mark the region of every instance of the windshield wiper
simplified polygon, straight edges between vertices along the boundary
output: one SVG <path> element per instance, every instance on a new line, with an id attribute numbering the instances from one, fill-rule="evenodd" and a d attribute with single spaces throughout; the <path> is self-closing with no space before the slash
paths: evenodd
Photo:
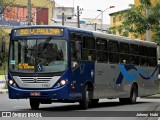
<path id="1" fill-rule="evenodd" d="M 48 44 L 52 38 L 52 37 L 49 36 L 45 41 L 43 44 L 43 48 L 42 46 L 43 50 L 48 46 Z"/>

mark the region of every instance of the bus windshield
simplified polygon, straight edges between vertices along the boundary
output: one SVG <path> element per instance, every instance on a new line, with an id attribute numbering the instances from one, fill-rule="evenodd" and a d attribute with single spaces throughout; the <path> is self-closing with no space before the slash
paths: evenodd
<path id="1" fill-rule="evenodd" d="M 21 40 L 15 40 L 11 42 L 10 49 L 9 68 L 11 71 L 18 72 L 32 73 L 37 72 L 41 72 L 39 73 L 46 72 L 61 72 L 66 70 L 67 66 L 67 41 L 63 40 L 51 39 L 53 38 L 49 37 L 46 39 L 31 39 L 25 40 L 27 39 Z"/>

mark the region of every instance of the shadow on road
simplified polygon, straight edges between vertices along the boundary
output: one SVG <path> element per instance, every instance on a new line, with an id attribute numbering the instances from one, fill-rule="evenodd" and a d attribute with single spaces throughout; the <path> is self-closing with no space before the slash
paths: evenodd
<path id="1" fill-rule="evenodd" d="M 82 110 L 81 109 L 80 107 L 79 104 L 77 104 L 71 105 L 73 104 L 69 105 L 63 105 L 63 104 L 60 106 L 53 106 L 53 105 L 52 103 L 49 107 L 45 107 L 41 106 L 40 107 L 38 111 L 60 111 L 58 112 L 63 111 L 61 112 L 66 111 Z M 144 104 L 149 102 L 138 102 L 135 104 L 123 104 L 119 102 L 102 102 L 98 103 L 98 104 L 94 106 L 91 106 L 87 109 L 100 108 L 111 107 L 115 107 L 127 105 L 131 105 Z M 32 109 L 27 109 L 30 110 Z"/>

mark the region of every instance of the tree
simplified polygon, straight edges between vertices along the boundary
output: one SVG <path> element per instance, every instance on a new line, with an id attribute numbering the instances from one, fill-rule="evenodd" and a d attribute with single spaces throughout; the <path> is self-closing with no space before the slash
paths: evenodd
<path id="1" fill-rule="evenodd" d="M 115 27 L 116 31 L 118 31 L 120 35 L 127 35 L 126 32 L 133 33 L 135 37 L 138 37 L 138 35 L 142 35 L 146 33 L 147 30 L 150 30 L 155 32 L 156 38 L 154 35 L 153 37 L 154 39 L 157 38 L 157 35 L 160 35 L 160 31 L 159 27 L 160 23 L 160 2 L 158 2 L 154 5 L 151 4 L 151 0 L 140 0 L 141 4 L 137 6 L 133 5 L 134 4 L 128 5 L 132 8 L 130 10 L 124 11 L 120 13 L 122 16 L 126 18 L 126 17 L 128 18 L 123 21 L 125 22 L 122 22 L 122 25 Z M 159 29 L 158 31 L 156 30 Z"/>
<path id="2" fill-rule="evenodd" d="M 13 5 L 15 0 L 0 0 L 0 14 L 4 14 L 2 13 L 6 10 L 4 9 L 7 9 L 7 7 Z"/>

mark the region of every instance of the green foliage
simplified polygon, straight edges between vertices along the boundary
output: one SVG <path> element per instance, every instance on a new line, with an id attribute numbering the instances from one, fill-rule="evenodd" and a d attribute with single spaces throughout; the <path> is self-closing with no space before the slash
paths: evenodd
<path id="1" fill-rule="evenodd" d="M 0 62 L 2 62 L 2 66 L 0 66 L 0 74 L 4 74 L 4 71 L 6 74 L 7 71 L 7 67 L 8 57 L 8 53 L 9 49 L 8 51 L 9 43 L 9 37 L 8 33 L 7 33 L 2 29 L 0 29 Z M 2 42 L 2 38 L 5 40 L 6 46 L 5 52 L 2 52 L 1 48 L 2 46 L 1 47 Z"/>
<path id="2" fill-rule="evenodd" d="M 138 35 L 142 35 L 146 33 L 146 30 L 151 30 L 155 32 L 155 36 L 152 37 L 154 40 L 155 41 L 159 42 L 160 40 L 157 39 L 159 36 L 160 35 L 156 27 L 159 27 L 160 23 L 160 2 L 159 2 L 154 5 L 151 4 L 150 0 L 141 0 L 141 4 L 137 6 L 130 4 L 131 9 L 124 11 L 123 10 L 120 14 L 124 17 L 126 18 L 127 15 L 127 17 L 122 24 L 122 25 L 116 27 L 120 35 L 122 35 L 126 36 L 128 33 L 126 32 L 133 33 L 134 33 L 134 35 L 137 39 Z"/>
<path id="3" fill-rule="evenodd" d="M 8 6 L 13 6 L 14 5 L 14 1 L 16 0 L 0 0 L 0 7 L 1 5 L 0 10 L 0 14 L 2 14 L 7 7 Z"/>

